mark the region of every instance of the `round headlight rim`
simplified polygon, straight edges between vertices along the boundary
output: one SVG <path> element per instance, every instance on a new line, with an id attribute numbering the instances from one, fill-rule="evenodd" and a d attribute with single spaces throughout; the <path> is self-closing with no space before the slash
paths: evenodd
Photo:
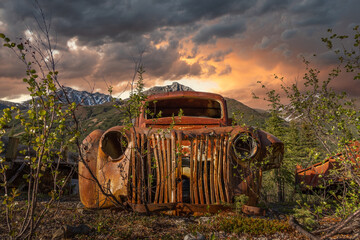
<path id="1" fill-rule="evenodd" d="M 240 132 L 232 139 L 234 139 L 232 142 L 232 151 L 237 160 L 246 161 L 248 161 L 256 157 L 259 151 L 260 146 L 259 143 L 258 139 L 251 133 L 249 132 Z M 236 147 L 236 142 L 243 137 L 251 138 L 251 148 L 249 151 L 249 155 L 245 156 L 237 152 Z"/>

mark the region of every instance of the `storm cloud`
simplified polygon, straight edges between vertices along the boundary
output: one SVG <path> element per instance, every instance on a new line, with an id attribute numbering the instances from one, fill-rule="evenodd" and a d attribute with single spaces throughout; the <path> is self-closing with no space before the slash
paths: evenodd
<path id="1" fill-rule="evenodd" d="M 326 33 L 327 28 L 331 28 L 343 34 L 349 34 L 351 27 L 360 23 L 360 16 L 357 12 L 360 7 L 360 1 L 314 0 L 286 1 L 280 0 L 197 0 L 120 0 L 75 0 L 71 1 L 55 0 L 39 0 L 40 5 L 46 16 L 47 21 L 51 24 L 51 35 L 56 47 L 56 57 L 61 79 L 64 84 L 80 88 L 84 85 L 84 80 L 93 82 L 100 91 L 106 92 L 106 81 L 116 86 L 121 86 L 131 79 L 134 71 L 134 60 L 141 58 L 146 71 L 146 87 L 161 83 L 167 80 L 176 80 L 197 79 L 201 81 L 215 82 L 222 88 L 220 92 L 235 91 L 238 85 L 240 90 L 260 79 L 263 72 L 263 80 L 270 81 L 269 74 L 278 72 L 292 76 L 300 73 L 301 56 L 310 56 L 314 53 L 318 54 L 320 67 L 327 68 L 335 63 L 336 57 L 329 52 L 320 40 Z M 40 19 L 39 9 L 35 1 L 11 0 L 2 0 L 0 4 L 0 31 L 14 39 L 29 38 L 29 29 L 36 33 L 37 25 L 35 19 Z M 0 98 L 15 98 L 20 94 L 26 93 L 26 87 L 20 80 L 24 75 L 24 68 L 14 55 L 3 47 L 0 51 Z M 354 89 L 354 84 L 347 82 L 346 87 Z M 243 93 L 235 96 L 245 97 Z M 200 85 L 197 90 L 203 90 Z"/>

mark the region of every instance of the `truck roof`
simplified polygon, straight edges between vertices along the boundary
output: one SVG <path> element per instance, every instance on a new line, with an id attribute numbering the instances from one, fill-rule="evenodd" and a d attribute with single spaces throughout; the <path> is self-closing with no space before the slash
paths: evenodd
<path id="1" fill-rule="evenodd" d="M 179 97 L 190 97 L 201 98 L 214 99 L 220 101 L 225 101 L 225 100 L 222 96 L 218 94 L 205 92 L 189 91 L 177 91 L 175 92 L 169 92 L 152 95 L 148 96 L 147 101 L 152 101 L 158 99 L 174 98 Z"/>

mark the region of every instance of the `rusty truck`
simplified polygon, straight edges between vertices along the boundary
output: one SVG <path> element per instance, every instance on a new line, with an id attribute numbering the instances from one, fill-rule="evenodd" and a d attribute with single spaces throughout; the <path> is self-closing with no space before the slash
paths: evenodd
<path id="1" fill-rule="evenodd" d="M 103 208 L 112 206 L 117 202 L 125 203 L 131 206 L 133 210 L 141 212 L 161 211 L 188 212 L 216 212 L 223 206 L 233 202 L 235 197 L 242 194 L 248 196 L 248 205 L 255 206 L 259 198 L 263 171 L 279 167 L 283 159 L 284 147 L 283 143 L 274 136 L 264 131 L 250 127 L 233 125 L 228 117 L 227 107 L 225 99 L 219 94 L 189 91 L 180 91 L 152 95 L 148 97 L 141 110 L 141 114 L 135 119 L 133 127 L 115 126 L 105 131 L 97 130 L 90 133 L 83 141 L 81 148 L 83 161 L 79 162 L 79 189 L 81 202 L 88 208 Z"/>

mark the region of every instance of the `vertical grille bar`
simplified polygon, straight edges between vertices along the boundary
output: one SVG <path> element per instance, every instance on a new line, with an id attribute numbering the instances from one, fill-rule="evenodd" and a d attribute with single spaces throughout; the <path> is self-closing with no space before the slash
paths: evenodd
<path id="1" fill-rule="evenodd" d="M 196 147 L 199 149 L 199 154 L 197 155 L 196 160 L 198 163 L 198 180 L 197 178 L 198 183 L 198 187 L 200 200 L 200 204 L 204 204 L 204 199 L 203 192 L 204 194 L 203 187 L 203 158 L 204 146 L 204 142 L 201 135 L 199 136 L 199 140 L 200 144 Z"/>
<path id="2" fill-rule="evenodd" d="M 167 180 L 168 176 L 167 165 L 167 157 L 164 137 L 160 135 L 158 135 L 160 139 L 159 143 L 160 152 L 162 152 L 162 159 L 163 173 L 162 177 L 163 179 L 162 184 L 164 193 L 163 194 L 164 199 L 164 203 L 167 203 L 168 201 L 168 189 Z"/>
<path id="3" fill-rule="evenodd" d="M 223 177 L 222 170 L 223 154 L 224 154 L 222 150 L 223 148 L 224 140 L 223 142 L 224 136 L 225 135 L 221 134 L 219 148 L 219 155 L 218 170 L 217 168 L 218 174 L 218 184 L 220 196 L 221 202 L 225 202 L 225 198 L 223 188 Z"/>
<path id="4" fill-rule="evenodd" d="M 182 134 L 181 132 L 177 132 L 177 135 L 178 139 L 177 143 L 181 152 L 178 152 L 177 157 L 178 160 L 177 165 L 177 174 L 176 178 L 178 179 L 177 184 L 177 200 L 178 202 L 182 202 L 182 180 L 181 182 L 182 174 Z"/>
<path id="5" fill-rule="evenodd" d="M 198 148 L 198 138 L 196 135 L 194 147 L 193 162 L 194 166 L 193 174 L 194 172 L 193 179 L 193 188 L 194 194 L 195 204 L 199 204 L 198 184 L 197 178 L 198 178 L 197 172 L 198 172 L 197 168 L 198 168 L 197 164 Z"/>
<path id="6" fill-rule="evenodd" d="M 171 202 L 175 202 L 176 200 L 176 162 L 176 138 L 175 133 L 173 130 L 171 133 L 171 177 Z"/>
<path id="7" fill-rule="evenodd" d="M 203 176 L 204 184 L 204 189 L 206 204 L 210 204 L 209 190 L 208 177 L 208 153 L 209 141 L 209 137 L 210 136 L 206 135 L 205 140 L 205 145 L 204 162 L 204 178 Z"/>
<path id="8" fill-rule="evenodd" d="M 155 159 L 156 167 L 155 165 L 156 171 L 156 189 L 154 203 L 158 203 L 159 202 L 160 186 L 161 178 L 160 169 L 160 165 L 158 156 L 157 152 L 155 136 L 153 134 L 152 136 L 153 150 Z"/>
<path id="9" fill-rule="evenodd" d="M 168 198 L 168 202 L 172 202 L 172 189 L 171 185 L 172 179 L 171 160 L 170 142 L 170 139 L 168 138 L 167 137 L 166 142 L 167 164 L 167 174 L 166 178 L 167 180 Z"/>
<path id="10" fill-rule="evenodd" d="M 219 148 L 220 142 L 219 138 L 216 138 L 215 140 L 214 159 L 215 157 L 214 166 L 214 185 L 215 193 L 216 203 L 220 203 L 218 183 L 218 173 L 217 169 L 218 169 L 219 156 L 219 152 L 220 146 Z"/>
<path id="11" fill-rule="evenodd" d="M 194 203 L 194 190 L 193 192 L 194 186 L 193 182 L 194 180 L 194 151 L 193 149 L 194 145 L 194 141 L 192 138 L 190 141 L 190 153 L 189 157 L 190 161 L 190 203 Z"/>
<path id="12" fill-rule="evenodd" d="M 226 151 L 227 155 L 227 180 L 226 184 L 227 186 L 229 196 L 228 197 L 228 202 L 231 202 L 233 198 L 233 194 L 231 185 L 233 176 L 231 164 L 230 165 L 231 160 L 230 156 L 229 156 L 231 144 L 230 143 L 230 136 L 227 142 L 229 142 L 228 143 Z"/>
<path id="13" fill-rule="evenodd" d="M 151 203 L 152 201 L 152 185 L 153 177 L 151 165 L 152 163 L 151 154 L 151 150 L 150 139 L 147 139 L 147 172 L 148 180 L 147 184 L 148 196 L 148 202 Z"/>
<path id="14" fill-rule="evenodd" d="M 222 165 L 223 172 L 223 176 L 222 181 L 223 179 L 223 184 L 225 191 L 225 198 L 228 203 L 229 201 L 229 191 L 227 182 L 228 177 L 227 164 L 227 152 L 228 138 L 229 138 L 227 134 L 226 134 L 224 139 L 222 140 L 224 141 L 223 148 L 223 167 Z"/>
<path id="15" fill-rule="evenodd" d="M 183 136 L 181 131 L 172 131 L 167 136 L 157 133 L 148 136 L 143 133 L 136 133 L 131 135 L 134 143 L 130 152 L 130 173 L 128 189 L 129 191 L 129 201 L 132 203 L 171 203 L 183 201 L 183 190 L 188 191 L 183 189 L 182 177 L 183 171 L 182 160 L 184 156 L 189 158 L 190 166 L 190 192 L 190 203 L 195 204 L 217 204 L 227 202 L 231 202 L 233 193 L 231 187 L 232 171 L 230 162 L 231 158 L 228 154 L 231 146 L 229 135 L 225 134 L 217 135 L 197 135 L 187 136 L 186 141 L 190 142 L 189 150 L 186 154 L 182 152 Z M 187 197 L 185 201 L 189 201 Z"/>
<path id="16" fill-rule="evenodd" d="M 214 160 L 215 160 L 214 156 L 215 148 L 214 139 L 212 136 L 210 139 L 210 143 L 209 147 L 210 151 L 210 190 L 211 200 L 211 204 L 214 204 L 215 202 L 215 195 L 214 178 Z"/>
<path id="17" fill-rule="evenodd" d="M 164 197 L 164 173 L 163 162 L 163 158 L 161 148 L 161 144 L 159 134 L 156 134 L 156 146 L 155 144 L 156 151 L 155 149 L 153 150 L 158 152 L 159 163 L 160 173 L 160 187 L 159 185 L 160 190 L 159 203 L 163 203 Z"/>

